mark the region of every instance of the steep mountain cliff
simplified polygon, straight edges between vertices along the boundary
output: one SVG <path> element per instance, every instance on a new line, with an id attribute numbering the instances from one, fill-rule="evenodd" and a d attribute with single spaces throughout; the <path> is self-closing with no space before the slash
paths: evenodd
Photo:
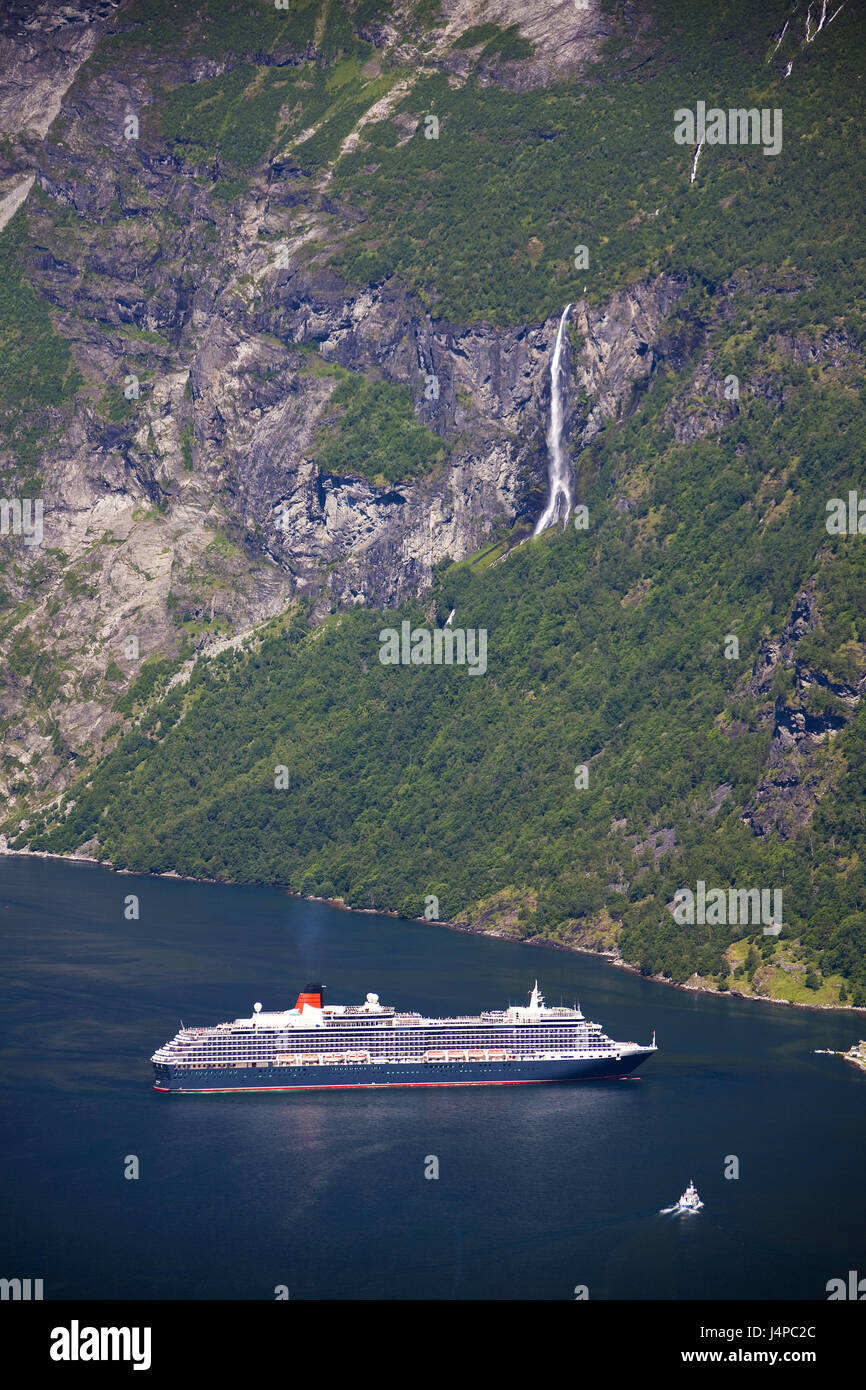
<path id="1" fill-rule="evenodd" d="M 432 893 L 440 916 L 621 951 L 646 969 L 800 998 L 813 964 L 824 1003 L 860 990 L 866 907 L 859 824 L 838 802 L 857 779 L 866 659 L 859 536 L 828 532 L 826 504 L 862 480 L 862 263 L 858 191 L 864 140 L 849 103 L 862 67 L 863 26 L 847 6 L 820 23 L 810 7 L 654 3 L 335 0 L 211 0 L 194 10 L 172 0 L 7 6 L 0 32 L 0 247 L 9 271 L 0 301 L 3 496 L 42 503 L 42 540 L 4 533 L 0 631 L 5 833 L 16 847 L 93 851 L 132 866 L 273 881 L 416 914 Z M 765 974 L 743 973 L 748 940 L 674 929 L 669 904 L 678 887 L 712 875 L 722 884 L 788 878 L 789 939 L 761 941 Z M 374 633 L 405 618 L 443 622 L 453 607 L 463 625 L 489 629 L 491 660 L 484 679 L 420 690 L 414 671 L 383 671 Z M 564 434 L 586 529 L 529 540 L 546 495 L 551 350 L 564 304 L 572 303 L 563 371 Z M 778 111 L 779 145 L 675 142 L 675 110 L 699 104 Z M 222 814 L 239 793 L 267 799 L 285 739 L 310 744 L 289 813 L 262 809 L 248 843 L 233 844 Z M 379 710 L 374 735 L 340 717 L 341 745 L 323 731 L 334 705 L 315 670 L 323 655 L 347 711 Z M 459 745 L 457 782 L 439 764 L 437 736 Z M 226 699 L 257 731 L 222 724 Z M 593 770 L 576 802 L 569 764 Z M 199 740 L 220 736 L 213 762 Z"/>
<path id="2" fill-rule="evenodd" d="M 308 5 L 284 17 L 262 5 L 219 4 L 193 17 L 181 5 L 151 4 L 81 6 L 6 13 L 6 95 L 0 106 L 6 145 L 7 252 L 48 313 L 45 335 L 70 367 L 49 410 L 39 411 L 48 361 L 24 361 L 8 392 L 7 491 L 29 492 L 43 479 L 45 546 L 17 549 L 7 577 L 5 643 L 13 658 L 3 697 L 6 789 L 52 789 L 117 723 L 111 707 L 144 658 L 178 658 L 280 612 L 297 596 L 312 597 L 314 618 L 348 602 L 387 605 L 428 588 L 435 563 L 478 550 L 497 522 L 531 517 L 543 497 L 547 356 L 555 320 L 511 329 L 443 322 L 393 276 L 374 286 L 349 286 L 328 268 L 328 258 L 359 214 L 329 197 L 334 165 L 425 71 L 442 70 L 539 86 L 589 60 L 608 25 L 570 6 L 523 16 L 542 35 L 530 57 L 509 61 L 485 49 L 500 31 L 492 11 L 480 50 L 452 46 L 465 28 L 457 6 L 417 69 L 422 23 L 413 11 Z M 341 380 L 399 383 L 389 422 L 401 454 L 413 419 L 435 435 L 435 466 L 420 476 L 361 476 L 344 449 L 339 473 L 320 464 L 322 431 L 335 430 L 343 413 L 330 402 Z M 653 365 L 643 354 L 682 284 L 662 277 L 616 295 L 611 309 L 590 310 L 590 321 L 620 345 L 606 364 L 588 352 L 581 385 L 597 401 L 587 432 L 616 410 Z M 306 170 L 297 161 L 317 136 L 331 143 Z M 21 666 L 33 643 L 41 653 L 35 681 Z M 22 441 L 32 459 L 32 476 L 20 467 Z"/>

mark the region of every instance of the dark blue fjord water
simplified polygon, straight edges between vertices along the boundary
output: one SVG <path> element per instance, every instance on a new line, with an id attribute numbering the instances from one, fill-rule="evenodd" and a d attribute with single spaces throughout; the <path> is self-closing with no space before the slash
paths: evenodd
<path id="1" fill-rule="evenodd" d="M 276 1285 L 287 1285 L 292 1299 L 568 1299 L 585 1283 L 591 1298 L 826 1299 L 826 1280 L 866 1266 L 866 1074 L 811 1049 L 845 1047 L 866 1030 L 862 1016 L 802 1011 L 687 993 L 654 984 L 590 958 L 478 938 L 423 924 L 345 913 L 271 889 L 216 886 L 118 875 L 91 866 L 0 857 L 3 1145 L 0 1160 L 0 1276 L 42 1278 L 47 1298 L 272 1299 Z M 549 1002 L 576 1000 L 615 1037 L 647 1041 L 655 1027 L 661 1051 L 630 1082 L 565 1086 L 183 1097 L 153 1093 L 149 1056 L 183 1022 L 204 1025 L 248 1014 L 255 999 L 268 1008 L 290 1007 L 306 979 L 322 978 L 333 1002 L 354 1002 L 375 989 L 385 1001 L 439 1015 L 522 1002 L 536 975 Z M 660 1216 L 693 1176 L 707 1207 L 695 1218 Z M 130 892 L 140 896 L 140 921 L 125 921 L 122 900 Z M 135 1154 L 141 1166 L 137 1182 L 123 1178 L 125 1156 Z M 739 1157 L 740 1179 L 723 1177 L 727 1155 Z M 439 1180 L 423 1177 L 428 1154 L 439 1157 Z"/>

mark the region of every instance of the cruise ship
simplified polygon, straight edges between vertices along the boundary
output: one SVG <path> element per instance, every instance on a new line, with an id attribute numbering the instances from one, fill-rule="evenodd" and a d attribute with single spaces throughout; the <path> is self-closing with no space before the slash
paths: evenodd
<path id="1" fill-rule="evenodd" d="M 322 985 L 307 985 L 292 1009 L 268 1013 L 256 1002 L 251 1016 L 209 1027 L 184 1027 L 152 1056 L 156 1091 L 191 1093 L 372 1087 L 522 1084 L 562 1081 L 626 1079 L 656 1049 L 654 1033 L 651 1045 L 615 1042 L 577 1008 L 547 1007 L 536 983 L 526 1004 L 472 1016 L 433 1018 L 384 1006 L 374 992 L 360 1005 L 324 1004 Z"/>

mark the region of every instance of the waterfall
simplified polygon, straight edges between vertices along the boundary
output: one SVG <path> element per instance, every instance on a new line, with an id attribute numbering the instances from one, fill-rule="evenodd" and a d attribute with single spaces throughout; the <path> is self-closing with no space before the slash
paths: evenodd
<path id="1" fill-rule="evenodd" d="M 694 183 L 696 176 L 697 167 L 699 158 L 705 142 L 702 138 L 695 151 L 691 173 L 690 183 Z"/>
<path id="2" fill-rule="evenodd" d="M 777 40 L 772 53 L 770 57 L 774 56 L 782 42 L 789 26 L 789 21 L 786 20 L 783 28 Z M 768 57 L 767 61 L 769 61 Z"/>
<path id="3" fill-rule="evenodd" d="M 550 374 L 551 382 L 551 409 L 550 422 L 547 434 L 549 497 L 547 504 L 535 527 L 533 535 L 537 536 L 561 517 L 563 525 L 567 522 L 572 502 L 569 481 L 569 467 L 563 452 L 562 441 L 562 397 L 560 388 L 561 362 L 566 320 L 572 304 L 567 304 L 563 312 L 560 321 L 551 362 Z"/>
<path id="4" fill-rule="evenodd" d="M 840 5 L 833 15 L 827 20 L 827 0 L 822 0 L 821 16 L 816 28 L 812 32 L 811 27 L 811 19 L 812 5 L 810 2 L 807 13 L 805 28 L 805 41 L 809 43 L 813 42 L 818 33 L 822 31 L 826 24 L 832 23 L 844 7 L 844 5 Z"/>

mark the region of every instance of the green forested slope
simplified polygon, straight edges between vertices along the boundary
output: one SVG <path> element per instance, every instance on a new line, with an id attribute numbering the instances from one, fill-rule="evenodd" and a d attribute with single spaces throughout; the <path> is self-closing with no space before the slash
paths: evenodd
<path id="1" fill-rule="evenodd" d="M 544 535 L 489 568 L 456 565 L 441 574 L 436 599 L 439 623 L 455 607 L 455 625 L 488 631 L 488 673 L 470 677 L 464 668 L 382 666 L 377 631 L 406 617 L 425 623 L 423 610 L 339 615 L 311 634 L 300 612 L 249 656 L 224 657 L 197 669 L 188 692 L 175 691 L 104 761 L 59 828 L 31 839 L 33 847 L 67 851 L 96 835 L 106 856 L 132 868 L 285 883 L 302 891 L 419 915 L 435 893 L 441 917 L 478 913 L 497 892 L 520 913 L 514 931 L 569 939 L 610 916 L 623 924 L 618 944 L 627 957 L 683 980 L 692 970 L 725 975 L 722 952 L 740 932 L 675 926 L 665 907 L 678 887 L 696 883 L 785 887 L 785 945 L 799 936 L 810 964 L 847 975 L 859 999 L 865 986 L 866 882 L 859 856 L 864 827 L 866 730 L 861 713 L 826 750 L 826 758 L 844 757 L 836 794 L 795 839 L 757 838 L 740 818 L 760 776 L 772 729 L 755 722 L 756 700 L 743 693 L 761 633 L 782 630 L 797 589 L 813 575 L 822 622 L 811 639 L 810 659 L 837 681 L 849 676 L 853 650 L 862 670 L 864 558 L 860 537 L 829 538 L 825 530 L 825 498 L 848 487 L 850 459 L 866 451 L 866 424 L 850 388 L 815 389 L 792 368 L 789 402 L 781 415 L 753 402 L 717 440 L 675 445 L 662 417 L 676 380 L 659 377 L 627 427 L 608 430 L 594 449 L 589 531 Z M 783 458 L 789 465 L 784 497 L 765 527 L 753 502 Z M 647 457 L 655 460 L 632 512 L 619 511 L 610 498 L 642 473 Z M 659 828 L 675 832 L 675 847 L 659 857 L 633 846 Z M 738 635 L 742 659 L 725 660 L 724 638 Z M 589 763 L 589 787 L 575 790 L 574 769 Z M 713 796 L 725 783 L 733 789 L 713 818 Z M 276 766 L 289 768 L 289 788 L 274 788 Z"/>
<path id="2" fill-rule="evenodd" d="M 789 38 L 792 75 L 770 53 L 788 6 L 654 2 L 652 25 L 619 34 L 584 78 L 518 92 L 506 70 L 530 55 L 485 30 L 477 39 L 504 63 L 499 84 L 480 74 L 457 86 L 440 70 L 414 81 L 396 116 L 439 116 L 439 140 L 405 139 L 392 119 L 367 126 L 357 151 L 335 159 L 352 117 L 381 90 L 342 64 L 365 57 L 352 25 L 333 29 L 334 72 L 293 67 L 290 133 L 321 117 L 321 129 L 296 149 L 299 181 L 332 167 L 324 216 L 340 229 L 330 264 L 358 286 L 396 275 L 433 314 L 457 323 L 534 324 L 577 296 L 594 302 L 652 272 L 675 271 L 689 285 L 662 334 L 658 367 L 645 394 L 575 460 L 579 498 L 590 506 L 590 526 L 513 546 L 502 562 L 442 566 L 430 602 L 394 613 L 345 612 L 311 632 L 303 608 L 265 630 L 256 651 L 198 664 L 189 685 L 150 708 L 56 809 L 37 817 L 14 843 L 63 852 L 89 843 L 121 867 L 263 881 L 419 916 L 434 895 L 439 915 L 566 943 L 617 945 L 627 959 L 681 981 L 694 972 L 738 988 L 798 999 L 866 1003 L 866 712 L 843 707 L 830 687 L 856 686 L 866 674 L 865 539 L 826 534 L 826 500 L 864 485 L 862 172 L 866 163 L 860 107 L 863 27 L 849 7 L 809 46 Z M 218 152 L 229 178 L 271 146 L 250 115 L 255 107 L 274 120 L 284 74 L 270 70 L 165 99 L 160 134 L 191 161 Z M 785 142 L 777 158 L 752 147 L 708 147 L 690 184 L 691 150 L 673 143 L 673 109 L 696 103 L 783 108 Z M 791 769 L 773 761 L 774 718 L 783 710 L 840 720 L 798 772 L 808 796 L 786 828 L 759 835 L 743 818 L 765 780 L 782 786 Z M 677 888 L 707 884 L 784 888 L 784 935 L 676 925 L 666 907 Z M 384 666 L 377 660 L 381 627 L 429 621 L 487 629 L 488 671 Z M 367 476 L 403 477 L 441 462 L 437 440 L 417 425 L 401 460 L 397 441 L 403 410 L 392 391 L 381 407 L 381 445 L 362 461 Z M 762 693 L 751 676 L 765 640 L 781 638 L 799 593 L 810 593 L 817 624 Z M 368 384 L 345 389 L 343 426 L 318 461 L 336 470 L 363 446 Z M 731 373 L 741 385 L 736 409 L 708 387 Z M 298 8 L 296 43 L 319 9 Z M 575 244 L 588 246 L 588 270 L 573 267 Z M 246 125 L 226 121 L 244 93 Z M 739 638 L 739 660 L 723 655 L 729 634 Z M 574 787 L 579 764 L 589 765 L 588 787 Z M 289 787 L 274 787 L 277 766 L 289 768 Z"/>
<path id="3" fill-rule="evenodd" d="M 785 265 L 808 272 L 817 286 L 832 287 L 838 303 L 864 300 L 859 232 L 864 133 L 856 93 L 861 91 L 864 39 L 861 20 L 846 11 L 811 44 L 779 49 L 795 63 L 788 80 L 779 59 L 770 64 L 771 38 L 790 16 L 786 2 L 755 6 L 747 0 L 655 0 L 642 8 L 654 21 L 638 35 L 627 30 L 619 4 L 607 6 L 618 36 L 603 46 L 601 61 L 579 79 L 517 92 L 475 76 L 457 88 L 443 71 L 416 80 L 399 108 L 416 119 L 429 112 L 439 118 L 438 139 L 426 139 L 423 118 L 411 140 L 401 142 L 393 120 L 366 128 L 364 144 L 337 165 L 335 188 L 367 215 L 335 262 L 358 284 L 399 273 L 447 320 L 516 323 L 539 321 L 584 294 L 596 303 L 620 285 L 655 270 L 672 268 L 715 283 L 755 264 Z M 674 143 L 674 110 L 702 100 L 709 106 L 782 109 L 782 151 L 773 157 L 754 145 L 706 145 L 695 184 L 689 183 L 693 149 Z M 577 245 L 588 248 L 588 270 L 574 266 Z"/>

